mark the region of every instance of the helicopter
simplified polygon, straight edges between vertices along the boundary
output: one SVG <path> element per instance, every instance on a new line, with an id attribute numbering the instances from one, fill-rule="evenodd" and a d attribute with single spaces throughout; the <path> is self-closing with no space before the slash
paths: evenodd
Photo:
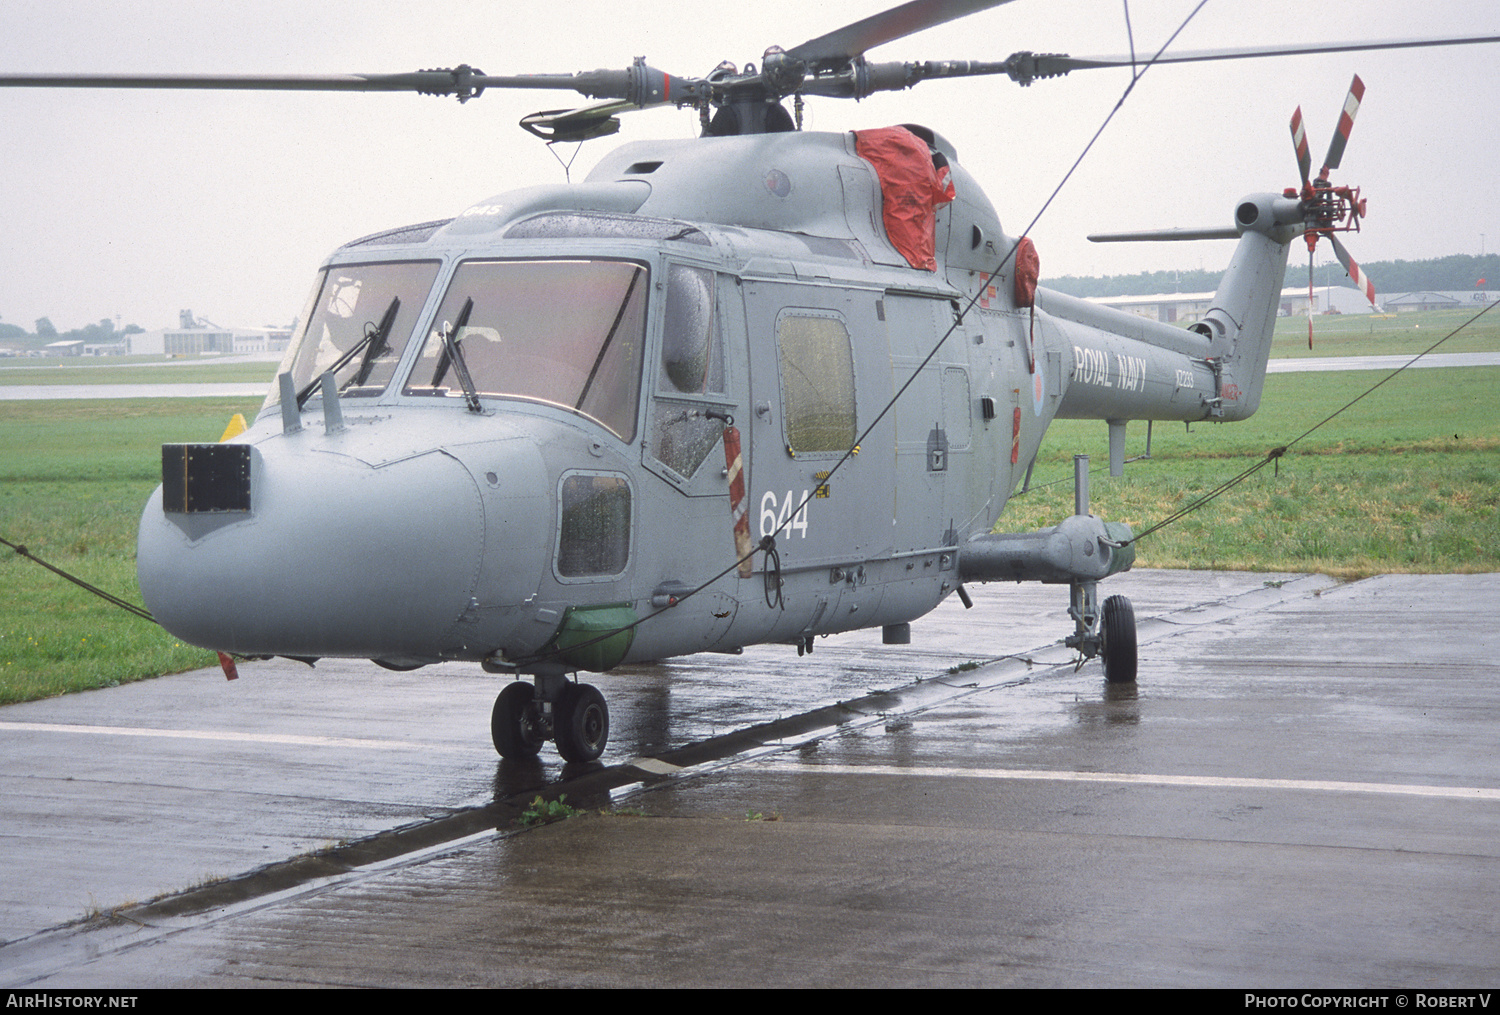
<path id="1" fill-rule="evenodd" d="M 1004 233 L 995 209 L 946 137 L 920 124 L 839 133 L 799 130 L 804 98 L 856 98 L 948 77 L 1007 76 L 1021 85 L 1121 62 L 1020 52 L 1003 61 L 869 62 L 867 50 L 1005 1 L 917 0 L 698 79 L 660 71 L 645 63 L 584 74 L 490 76 L 467 65 L 395 75 L 324 78 L 0 75 L 0 86 L 414 91 L 471 101 L 497 89 L 573 90 L 592 102 L 528 115 L 521 126 L 549 142 L 608 138 L 633 111 L 675 105 L 697 110 L 700 138 L 631 142 L 604 157 L 582 182 L 508 190 L 440 219 L 382 230 L 345 243 L 321 267 L 272 390 L 248 431 L 222 443 L 164 446 L 162 484 L 142 512 L 138 553 L 141 592 L 157 620 L 184 641 L 243 656 L 362 657 L 396 670 L 461 659 L 513 678 L 494 702 L 491 738 L 503 758 L 532 757 L 550 740 L 568 762 L 597 760 L 608 742 L 608 703 L 576 674 L 697 652 L 782 642 L 807 652 L 816 636 L 877 626 L 892 644 L 909 640 L 911 623 L 972 582 L 1030 580 L 1069 586 L 1070 643 L 1117 684 L 1136 679 L 1134 611 L 1125 597 L 1098 598 L 1098 583 L 1134 562 L 1130 528 L 1091 515 L 1081 482 L 1076 513 L 1037 533 L 992 532 L 1054 418 L 1097 418 L 1108 423 L 1113 468 L 1130 420 L 1237 421 L 1256 411 L 1289 254 L 1295 243 L 1326 236 L 1346 266 L 1359 270 L 1333 233 L 1356 228 L 1365 208 L 1355 192 L 1329 181 L 1350 132 L 1341 125 L 1319 175 L 1302 162 L 1300 188 L 1243 197 L 1226 225 L 1190 232 L 1238 242 L 1211 312 L 1187 330 L 1109 310 L 1040 287 L 1027 240 Z M 1198 61 L 1269 54 L 1264 50 L 1177 55 Z"/>

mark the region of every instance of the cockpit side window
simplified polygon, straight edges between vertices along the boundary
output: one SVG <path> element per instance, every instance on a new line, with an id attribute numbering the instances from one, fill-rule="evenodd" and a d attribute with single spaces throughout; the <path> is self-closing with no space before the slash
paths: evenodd
<path id="1" fill-rule="evenodd" d="M 714 273 L 704 268 L 674 263 L 668 267 L 668 281 L 663 308 L 663 341 L 659 393 L 675 392 L 697 394 L 721 392 L 724 386 L 724 374 L 714 317 Z"/>
<path id="2" fill-rule="evenodd" d="M 693 477 L 717 446 L 729 419 L 721 329 L 716 310 L 715 273 L 706 268 L 671 262 L 666 268 L 667 284 L 662 304 L 662 348 L 646 436 L 647 464 L 658 463 L 667 469 L 658 473 L 681 486 Z"/>
<path id="3" fill-rule="evenodd" d="M 590 260 L 465 261 L 455 273 L 404 390 L 406 394 L 452 397 L 464 396 L 443 335 L 451 332 L 479 396 L 525 399 L 560 406 L 596 420 L 628 443 L 635 438 L 645 336 L 648 272 L 643 265 L 626 261 Z"/>
<path id="4" fill-rule="evenodd" d="M 332 266 L 321 273 L 301 317 L 297 340 L 290 344 L 279 371 L 291 373 L 296 390 L 301 391 L 338 364 L 334 380 L 343 396 L 375 396 L 385 389 L 415 327 L 418 315 L 430 292 L 441 264 L 435 260 Z M 266 407 L 279 401 L 279 388 L 273 385 Z"/>

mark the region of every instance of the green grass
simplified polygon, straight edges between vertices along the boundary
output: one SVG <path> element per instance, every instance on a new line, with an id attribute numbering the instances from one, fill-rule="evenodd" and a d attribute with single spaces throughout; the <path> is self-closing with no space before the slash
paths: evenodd
<path id="1" fill-rule="evenodd" d="M 555 801 L 546 801 L 540 795 L 536 796 L 527 809 L 523 810 L 518 820 L 522 827 L 531 827 L 568 819 L 585 813 L 565 803 L 566 794 L 561 794 Z"/>
<path id="2" fill-rule="evenodd" d="M 160 443 L 217 440 L 232 413 L 254 413 L 258 399 L 174 399 L 160 400 L 0 402 L 0 526 L 0 535 L 59 567 L 130 601 L 140 602 L 134 566 L 136 524 L 147 497 L 160 479 Z M 2 547 L 0 552 L 0 705 L 215 664 L 214 654 L 182 644 L 159 628 L 105 602 Z"/>
<path id="3" fill-rule="evenodd" d="M 1271 357 L 1280 358 L 1406 354 L 1415 355 L 1474 317 L 1484 307 L 1475 304 L 1472 308 L 1415 313 L 1324 315 L 1314 315 L 1314 346 L 1310 351 L 1307 346 L 1307 320 L 1304 315 L 1278 319 L 1273 339 Z M 1435 352 L 1450 353 L 1500 350 L 1500 308 L 1489 312 L 1438 347 Z"/>
<path id="4" fill-rule="evenodd" d="M 1500 367 L 1407 370 L 1298 443 L 1281 460 L 1187 517 L 1138 543 L 1137 566 L 1321 572 L 1350 577 L 1380 572 L 1472 572 L 1500 569 Z M 1091 510 L 1105 519 L 1129 522 L 1137 532 L 1157 522 L 1297 437 L 1383 376 L 1381 372 L 1350 372 L 1270 375 L 1260 411 L 1248 421 L 1232 424 L 1158 424 L 1153 428 L 1152 459 L 1128 464 L 1123 478 L 1109 478 L 1107 429 L 1100 421 L 1057 421 L 1049 431 L 1027 493 L 1012 498 L 998 529 L 1019 532 L 1056 523 L 1072 510 L 1072 454 L 1091 455 Z M 1145 452 L 1145 424 L 1131 424 L 1126 457 Z"/>

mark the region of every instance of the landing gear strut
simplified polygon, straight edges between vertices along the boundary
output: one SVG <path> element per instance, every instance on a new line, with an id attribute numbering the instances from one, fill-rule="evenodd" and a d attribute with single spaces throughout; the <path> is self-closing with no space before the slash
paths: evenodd
<path id="1" fill-rule="evenodd" d="M 1105 599 L 1101 618 L 1097 598 L 1097 580 L 1075 580 L 1070 583 L 1070 615 L 1075 621 L 1075 633 L 1064 640 L 1065 644 L 1079 651 L 1085 660 L 1102 654 L 1106 681 L 1112 684 L 1135 683 L 1137 675 L 1137 637 L 1133 606 L 1128 598 L 1118 595 Z M 1075 456 L 1075 514 L 1088 515 L 1088 456 Z"/>
<path id="2" fill-rule="evenodd" d="M 499 693 L 492 710 L 491 729 L 494 746 L 501 756 L 508 759 L 534 758 L 547 740 L 553 740 L 561 756 L 568 762 L 592 762 L 603 753 L 608 739 L 609 723 L 608 709 L 603 695 L 592 685 L 569 683 L 564 676 L 537 677 L 536 687 L 519 680 L 510 684 Z"/>
<path id="3" fill-rule="evenodd" d="M 1064 640 L 1066 645 L 1079 651 L 1085 660 L 1102 655 L 1106 680 L 1113 684 L 1134 683 L 1137 675 L 1137 638 L 1133 607 L 1129 599 L 1119 594 L 1104 600 L 1102 618 L 1097 608 L 1096 582 L 1071 582 L 1071 602 L 1069 613 L 1075 620 L 1075 633 Z"/>

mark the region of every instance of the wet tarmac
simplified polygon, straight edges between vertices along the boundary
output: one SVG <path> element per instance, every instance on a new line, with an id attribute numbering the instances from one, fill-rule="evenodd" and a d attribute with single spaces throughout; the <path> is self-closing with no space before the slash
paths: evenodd
<path id="1" fill-rule="evenodd" d="M 1410 354 L 1350 356 L 1312 357 L 1269 360 L 1267 368 L 1268 373 L 1344 371 L 1349 370 L 1393 370 L 1404 367 L 1421 368 L 1500 366 L 1500 352 L 1474 352 L 1470 353 L 1430 353 L 1417 358 Z"/>
<path id="2" fill-rule="evenodd" d="M 1105 583 L 1135 600 L 1142 644 L 1138 686 L 1107 688 L 1096 661 L 1075 672 L 1055 640 L 1067 631 L 1065 587 L 979 586 L 972 612 L 952 602 L 913 626 L 912 646 L 881 646 L 877 632 L 823 639 L 809 658 L 775 645 L 734 657 L 702 656 L 593 677 L 611 704 L 612 740 L 603 765 L 563 767 L 549 749 L 534 766 L 498 763 L 488 743 L 487 719 L 497 680 L 455 665 L 395 675 L 361 663 L 250 663 L 234 684 L 209 671 L 0 709 L 6 879 L 0 890 L 0 983 L 14 987 L 282 986 L 953 986 L 1486 987 L 1500 975 L 1500 667 L 1500 576 L 1382 576 L 1348 584 L 1319 576 L 1141 571 Z M 586 810 L 570 820 L 522 831 L 513 820 L 539 791 Z"/>

